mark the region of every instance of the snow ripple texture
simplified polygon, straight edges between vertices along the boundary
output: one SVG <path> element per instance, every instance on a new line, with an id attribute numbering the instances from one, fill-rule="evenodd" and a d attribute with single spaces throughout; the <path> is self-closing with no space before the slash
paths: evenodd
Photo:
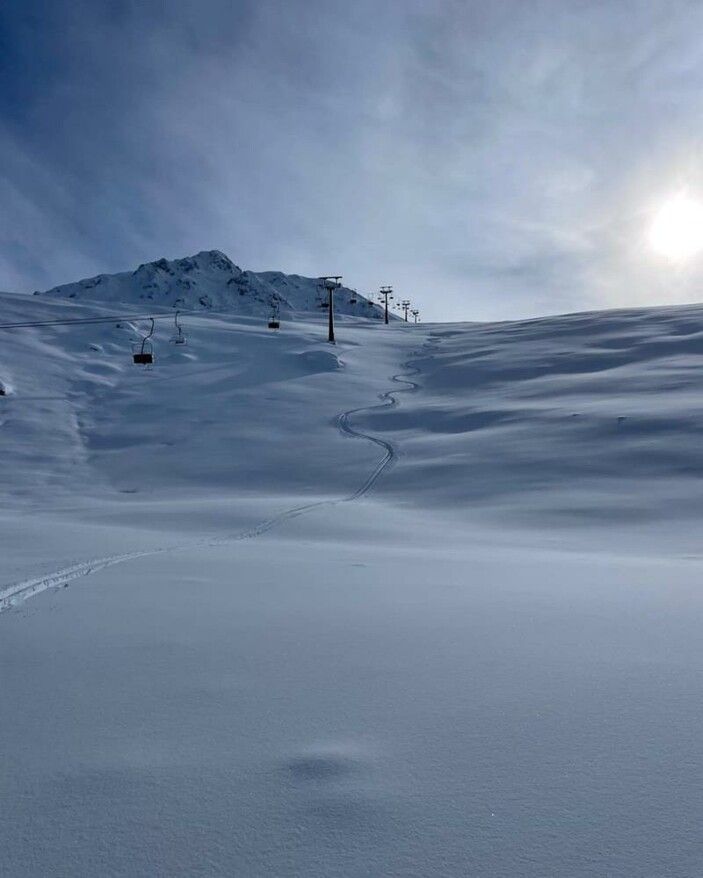
<path id="1" fill-rule="evenodd" d="M 336 427 L 346 436 L 367 441 L 383 449 L 383 456 L 362 484 L 350 495 L 335 499 L 317 501 L 290 508 L 242 532 L 226 537 L 113 555 L 80 562 L 51 573 L 11 584 L 0 589 L 0 614 L 47 590 L 66 587 L 71 581 L 88 576 L 115 565 L 170 552 L 187 550 L 209 545 L 213 546 L 255 538 L 288 521 L 316 509 L 357 500 L 369 493 L 380 477 L 397 459 L 398 451 L 390 441 L 353 427 L 349 421 L 354 415 L 398 406 L 396 395 L 403 392 L 415 392 L 420 386 L 409 377 L 419 374 L 420 370 L 412 365 L 412 359 L 401 366 L 403 371 L 392 376 L 390 380 L 406 386 L 391 389 L 379 395 L 380 403 L 341 412 L 336 419 Z M 432 340 L 424 346 L 432 346 Z"/>

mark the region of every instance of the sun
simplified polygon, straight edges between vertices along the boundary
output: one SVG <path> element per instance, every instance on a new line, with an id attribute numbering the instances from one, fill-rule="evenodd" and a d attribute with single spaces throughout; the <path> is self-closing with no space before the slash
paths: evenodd
<path id="1" fill-rule="evenodd" d="M 649 230 L 649 242 L 654 250 L 673 262 L 683 262 L 689 260 L 703 250 L 703 204 L 693 199 L 684 193 L 680 193 L 672 198 L 661 207 L 655 216 Z"/>

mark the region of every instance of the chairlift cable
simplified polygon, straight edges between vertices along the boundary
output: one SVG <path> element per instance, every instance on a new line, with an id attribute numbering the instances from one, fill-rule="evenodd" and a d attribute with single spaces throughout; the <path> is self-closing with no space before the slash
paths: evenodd
<path id="1" fill-rule="evenodd" d="M 43 327 L 71 325 L 85 325 L 105 323 L 112 323 L 116 321 L 127 321 L 172 319 L 172 314 L 157 315 L 153 316 L 149 314 L 145 315 L 135 315 L 118 315 L 102 317 L 81 318 L 58 320 L 36 321 L 28 321 L 12 323 L 0 323 L 0 329 Z"/>

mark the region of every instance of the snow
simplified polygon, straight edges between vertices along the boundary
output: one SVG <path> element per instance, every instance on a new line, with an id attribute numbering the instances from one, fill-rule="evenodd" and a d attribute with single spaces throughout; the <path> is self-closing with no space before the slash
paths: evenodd
<path id="1" fill-rule="evenodd" d="M 321 286 L 320 278 L 309 278 L 277 272 L 262 272 L 242 271 L 222 251 L 202 251 L 194 256 L 169 261 L 164 258 L 141 265 L 135 270 L 109 275 L 105 274 L 56 287 L 34 295 L 101 303 L 138 303 L 150 307 L 156 306 L 188 310 L 213 310 L 246 315 L 269 315 L 273 304 L 285 315 L 302 312 L 319 313 L 327 308 L 328 294 Z M 371 319 L 381 319 L 383 315 L 380 305 L 342 285 L 335 293 L 335 312 Z"/>
<path id="2" fill-rule="evenodd" d="M 134 367 L 130 354 L 149 308 L 174 305 L 166 292 L 147 307 L 130 286 L 125 302 L 117 298 L 0 295 L 1 322 L 133 313 L 135 319 L 104 324 L 1 331 L 0 380 L 11 392 L 0 400 L 0 603 L 1 873 L 11 875 L 529 876 L 687 876 L 700 874 L 701 638 L 700 552 L 703 307 L 581 314 L 516 323 L 413 326 L 339 315 L 336 346 L 326 344 L 325 314 L 303 308 L 290 281 L 290 313 L 274 333 L 259 313 L 214 307 L 183 315 L 187 346 L 171 345 L 172 321 L 157 321 L 153 369 Z"/>
<path id="3" fill-rule="evenodd" d="M 703 310 L 700 305 L 571 315 L 511 323 L 437 326 L 432 333 L 432 354 L 418 360 L 424 391 L 393 412 L 364 419 L 362 423 L 401 443 L 409 459 L 404 472 L 391 475 L 383 490 L 403 501 L 409 482 L 413 484 L 412 503 L 423 502 L 475 523 L 575 531 L 585 527 L 650 530 L 661 544 L 663 530 L 674 525 L 696 551 L 693 523 L 703 517 L 703 399 L 700 392 L 703 348 Z"/>

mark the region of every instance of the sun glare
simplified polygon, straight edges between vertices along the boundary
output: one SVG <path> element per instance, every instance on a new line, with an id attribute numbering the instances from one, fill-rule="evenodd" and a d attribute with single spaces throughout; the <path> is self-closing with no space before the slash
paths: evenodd
<path id="1" fill-rule="evenodd" d="M 649 231 L 649 241 L 654 250 L 674 262 L 682 262 L 688 260 L 703 250 L 703 205 L 684 194 L 679 194 L 663 205 L 656 214 Z"/>

